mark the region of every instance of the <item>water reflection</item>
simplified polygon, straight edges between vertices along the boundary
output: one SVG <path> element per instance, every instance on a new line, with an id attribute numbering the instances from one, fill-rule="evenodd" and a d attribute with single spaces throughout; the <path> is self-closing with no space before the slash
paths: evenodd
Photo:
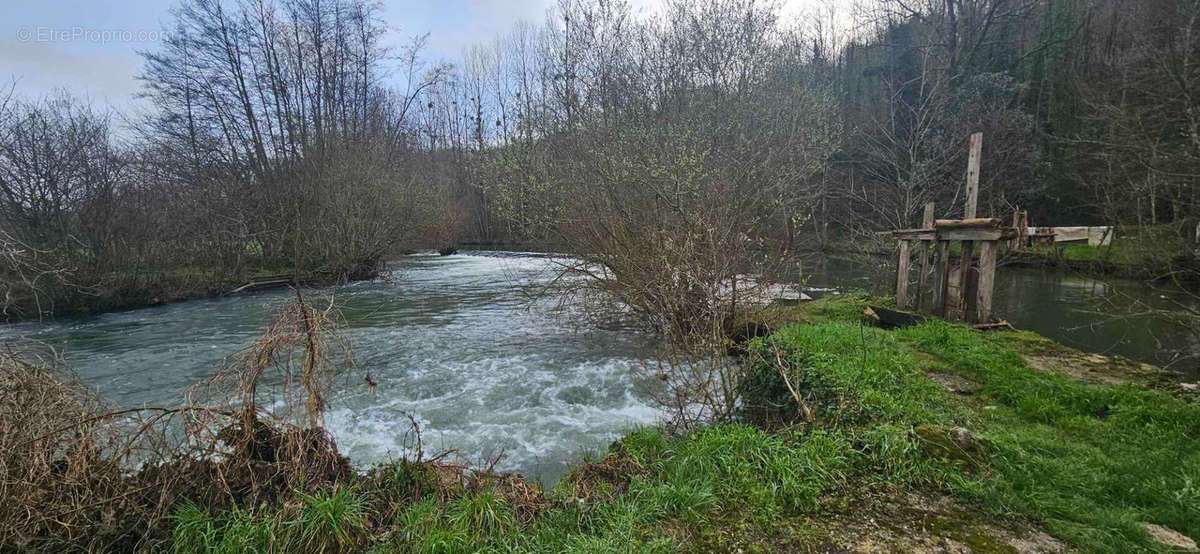
<path id="1" fill-rule="evenodd" d="M 1186 380 L 1200 379 L 1200 333 L 1168 314 L 1185 306 L 1196 309 L 1200 306 L 1196 296 L 1166 287 L 1156 287 L 1137 280 L 1110 278 L 1095 278 L 1069 274 L 1063 271 L 1001 266 L 997 271 L 993 313 L 1019 328 L 1033 331 L 1080 350 L 1121 356 L 1166 367 L 1183 373 Z M 894 265 L 879 257 L 834 257 L 810 257 L 803 262 L 810 285 L 866 290 L 878 294 L 892 294 L 894 286 Z"/>

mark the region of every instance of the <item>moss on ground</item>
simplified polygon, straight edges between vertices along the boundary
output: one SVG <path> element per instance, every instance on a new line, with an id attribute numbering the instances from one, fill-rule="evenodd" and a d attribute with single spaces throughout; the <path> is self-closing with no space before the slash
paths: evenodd
<path id="1" fill-rule="evenodd" d="M 616 442 L 601 460 L 579 465 L 552 490 L 542 492 L 512 477 L 459 475 L 457 488 L 417 466 L 392 466 L 342 490 L 304 500 L 298 505 L 209 514 L 190 505 L 181 506 L 172 547 L 178 552 L 277 551 L 290 545 L 377 552 L 1058 552 L 1166 552 L 1142 524 L 1157 524 L 1191 537 L 1200 537 L 1200 405 L 1147 387 L 1153 369 L 1126 362 L 1093 360 L 1028 333 L 983 333 L 939 320 L 890 332 L 863 325 L 859 313 L 865 298 L 852 295 L 775 310 L 771 325 L 777 332 L 750 341 L 746 362 L 764 367 L 782 359 L 813 410 L 812 418 L 773 431 L 742 425 L 716 425 L 673 436 L 652 428 L 635 430 Z M 1077 371 L 1080 363 L 1104 366 L 1105 371 Z"/>

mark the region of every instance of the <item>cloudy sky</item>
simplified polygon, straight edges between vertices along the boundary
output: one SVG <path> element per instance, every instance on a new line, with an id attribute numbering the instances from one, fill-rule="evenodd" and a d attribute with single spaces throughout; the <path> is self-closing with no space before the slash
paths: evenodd
<path id="1" fill-rule="evenodd" d="M 0 82 L 5 88 L 14 79 L 22 96 L 36 96 L 62 87 L 99 104 L 125 110 L 139 106 L 134 97 L 140 86 L 136 78 L 142 64 L 138 50 L 154 49 L 171 20 L 170 9 L 175 0 L 34 0 L 30 1 L 0 0 Z M 432 61 L 454 61 L 470 45 L 488 40 L 509 29 L 520 19 L 540 23 L 554 0 L 408 0 L 404 1 L 385 1 L 383 17 L 400 38 L 429 33 L 429 48 L 425 56 Z M 659 0 L 629 0 L 635 12 L 646 13 L 655 9 Z M 785 12 L 810 0 L 793 0 Z"/>

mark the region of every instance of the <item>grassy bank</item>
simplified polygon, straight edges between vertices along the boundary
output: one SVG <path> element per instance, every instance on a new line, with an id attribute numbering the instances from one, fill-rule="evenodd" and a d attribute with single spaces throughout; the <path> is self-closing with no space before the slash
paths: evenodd
<path id="1" fill-rule="evenodd" d="M 1018 252 L 1008 252 L 1003 260 L 1005 264 L 1038 267 L 1059 267 L 1087 274 L 1143 279 L 1177 281 L 1190 287 L 1200 286 L 1200 271 L 1193 227 L 1186 225 L 1149 226 L 1142 228 L 1121 228 L 1109 245 L 1093 245 L 1078 243 L 1033 246 Z"/>
<path id="2" fill-rule="evenodd" d="M 1166 551 L 1144 524 L 1155 524 L 1200 538 L 1200 408 L 1194 399 L 1145 387 L 1154 374 L 1144 366 L 1118 360 L 1103 363 L 1024 332 L 982 333 L 940 321 L 889 332 L 859 324 L 860 298 L 829 301 L 776 314 L 778 321 L 800 321 L 752 343 L 749 358 L 756 372 L 748 382 L 748 398 L 781 396 L 780 363 L 812 414 L 804 423 L 767 429 L 744 424 L 713 426 L 679 434 L 644 428 L 622 437 L 600 458 L 581 462 L 552 490 L 542 491 L 517 478 L 432 463 L 395 463 L 278 505 L 215 511 L 186 501 L 175 508 L 172 534 L 161 546 L 180 552 L 291 551 L 452 552 L 806 551 L 915 550 L 995 552 L 1080 550 L 1090 552 Z M 1095 363 L 1086 373 L 1104 374 L 1090 384 L 1079 382 L 1077 363 Z M 798 410 L 796 403 L 777 402 L 777 410 Z M 746 413 L 747 421 L 772 419 Z"/>

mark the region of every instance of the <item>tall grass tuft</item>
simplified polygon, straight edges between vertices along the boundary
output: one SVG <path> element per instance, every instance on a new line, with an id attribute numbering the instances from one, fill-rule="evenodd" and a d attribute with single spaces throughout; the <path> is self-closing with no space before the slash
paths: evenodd
<path id="1" fill-rule="evenodd" d="M 369 537 L 363 506 L 363 500 L 346 487 L 333 490 L 320 490 L 311 495 L 300 493 L 303 505 L 297 518 L 283 522 L 285 550 L 318 554 L 354 551 L 361 548 Z"/>

